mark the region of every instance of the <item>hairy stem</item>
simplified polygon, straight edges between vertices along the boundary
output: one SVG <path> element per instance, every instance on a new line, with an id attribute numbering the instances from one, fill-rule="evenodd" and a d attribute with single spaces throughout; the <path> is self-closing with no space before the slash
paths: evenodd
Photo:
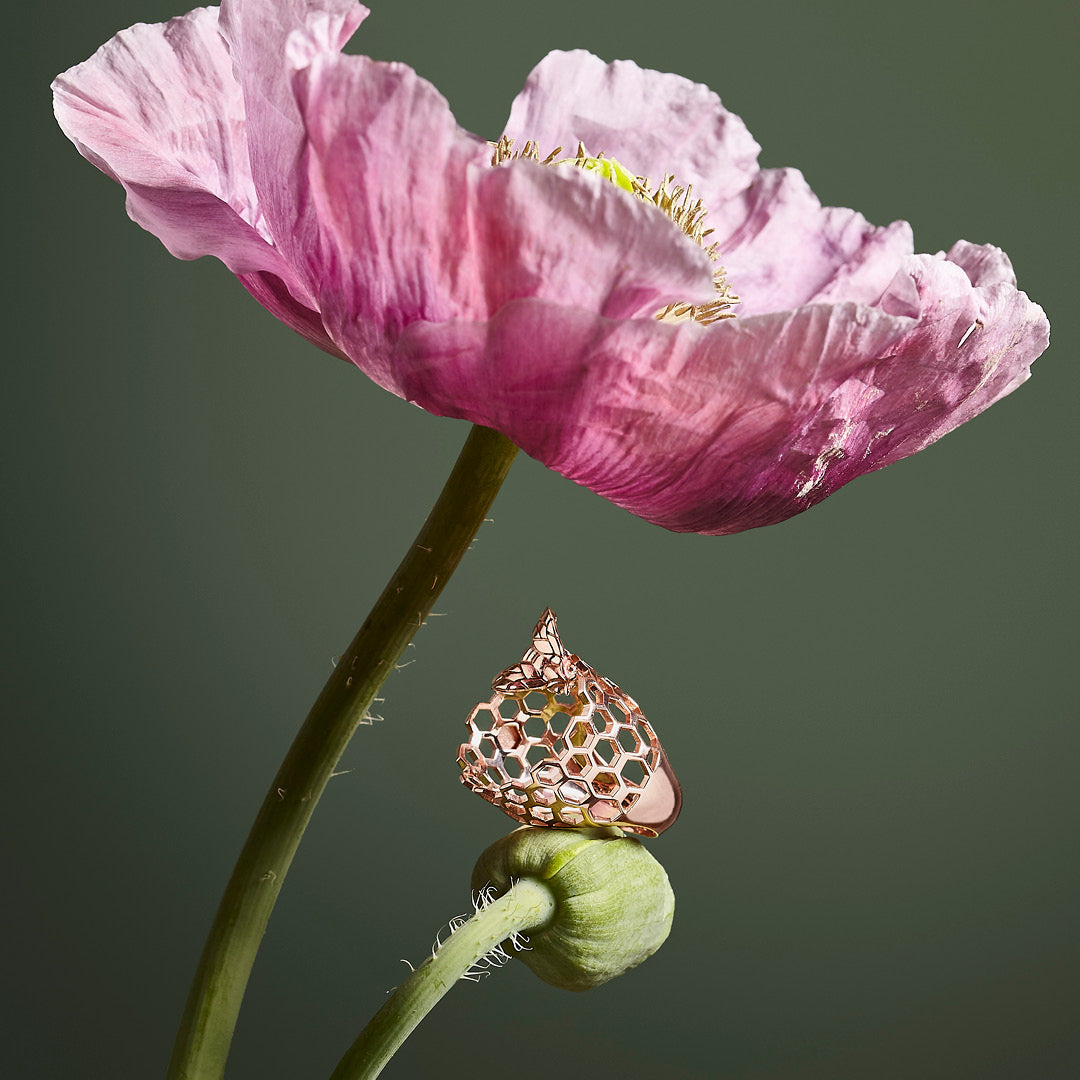
<path id="1" fill-rule="evenodd" d="M 343 654 L 296 737 L 269 788 L 228 883 L 209 934 L 184 1011 L 166 1080 L 217 1080 L 221 1078 L 247 981 L 268 920 L 302 836 L 335 766 L 386 677 L 429 612 L 480 527 L 518 449 L 500 433 L 474 425 L 439 498 L 415 540 L 347 651 Z"/>
<path id="2" fill-rule="evenodd" d="M 555 914 L 556 900 L 549 886 L 537 879 L 527 878 L 518 882 L 501 897 L 481 909 L 457 930 L 393 994 L 373 1017 L 333 1072 L 331 1080 L 370 1080 L 379 1075 L 386 1063 L 425 1016 L 459 979 L 486 953 L 516 932 L 524 933 L 549 922 Z"/>

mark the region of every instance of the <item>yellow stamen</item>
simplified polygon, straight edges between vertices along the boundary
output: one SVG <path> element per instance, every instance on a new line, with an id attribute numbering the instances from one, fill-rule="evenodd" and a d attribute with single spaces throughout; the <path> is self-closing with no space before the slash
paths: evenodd
<path id="1" fill-rule="evenodd" d="M 705 304 L 673 303 L 655 315 L 656 319 L 672 322 L 692 320 L 705 325 L 736 316 L 731 308 L 741 300 L 732 290 L 722 265 L 717 244 L 706 241 L 712 230 L 703 227 L 707 211 L 701 199 L 691 201 L 692 186 L 677 186 L 673 175 L 668 174 L 656 188 L 647 177 L 635 175 L 614 158 L 605 157 L 603 153 L 592 156 L 579 141 L 575 157 L 558 158 L 564 148 L 558 147 L 541 160 L 538 145 L 529 139 L 520 151 L 514 151 L 512 138 L 504 136 L 494 145 L 491 163 L 495 167 L 518 158 L 526 158 L 547 166 L 572 165 L 599 176 L 661 211 L 689 237 L 701 246 L 714 266 L 713 276 L 717 297 Z"/>

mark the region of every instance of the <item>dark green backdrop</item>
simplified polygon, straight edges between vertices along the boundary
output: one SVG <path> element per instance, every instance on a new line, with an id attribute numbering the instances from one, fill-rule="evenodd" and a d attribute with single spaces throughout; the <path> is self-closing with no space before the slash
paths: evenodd
<path id="1" fill-rule="evenodd" d="M 935 251 L 962 237 L 1007 248 L 1025 289 L 1049 311 L 1055 342 L 1024 389 L 925 453 L 857 483 L 789 524 L 722 539 L 674 535 L 643 523 L 525 459 L 516 464 L 488 525 L 385 695 L 385 723 L 360 731 L 297 859 L 256 968 L 230 1063 L 235 1080 L 319 1080 L 446 920 L 466 908 L 472 860 L 511 823 L 459 785 L 454 757 L 466 711 L 519 650 L 542 607 L 556 608 L 568 645 L 627 688 L 658 727 L 687 793 L 680 824 L 651 847 L 672 877 L 679 904 L 669 944 L 640 970 L 583 997 L 548 989 L 520 965 L 454 990 L 394 1060 L 387 1077 L 561 1076 L 746 1080 L 1061 1080 L 1080 1075 L 1077 1029 L 1075 580 L 1076 478 L 1076 14 L 1072 3 L 682 2 L 662 16 L 655 5 L 587 0 L 435 2 L 385 0 L 353 47 L 411 64 L 443 89 L 464 126 L 495 137 L 526 72 L 548 49 L 581 46 L 706 81 L 749 123 L 769 165 L 799 165 L 824 202 L 858 207 L 873 221 L 912 220 L 919 250 Z M 8 40 L 7 149 L 5 435 L 8 593 L 3 764 L 8 1007 L 0 1055 L 3 1076 L 124 1080 L 161 1076 L 197 953 L 248 822 L 296 726 L 427 510 L 467 430 L 399 402 L 273 322 L 215 262 L 180 263 L 124 216 L 121 191 L 80 159 L 50 119 L 48 81 L 125 25 L 180 13 L 165 0 L 29 5 Z"/>

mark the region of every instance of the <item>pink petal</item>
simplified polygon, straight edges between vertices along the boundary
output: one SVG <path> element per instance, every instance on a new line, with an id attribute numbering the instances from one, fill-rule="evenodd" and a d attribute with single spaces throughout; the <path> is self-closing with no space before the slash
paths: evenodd
<path id="1" fill-rule="evenodd" d="M 801 429 L 790 432 L 791 453 L 775 468 L 763 468 L 759 476 L 769 490 L 784 490 L 790 513 L 807 509 L 858 476 L 918 452 L 1015 389 L 1028 378 L 1030 365 L 1047 347 L 1050 330 L 1043 311 L 1007 283 L 974 289 L 963 270 L 940 257 L 912 256 L 899 276 L 907 277 L 921 305 L 918 319 L 897 343 L 880 353 L 867 355 L 865 364 L 828 395 L 815 415 L 805 418 Z"/>
<path id="2" fill-rule="evenodd" d="M 915 452 L 1017 387 L 1047 343 L 1048 328 L 1042 310 L 1006 284 L 974 289 L 961 269 L 941 258 L 910 257 L 903 272 L 922 307 L 920 320 L 857 304 L 821 305 L 720 323 L 712 328 L 671 327 L 646 320 L 616 322 L 538 302 L 512 303 L 487 324 L 412 327 L 402 342 L 407 397 L 431 412 L 463 417 L 499 429 L 546 465 L 647 520 L 678 531 L 720 534 L 776 523 L 810 507 L 855 477 Z M 965 330 L 977 317 L 985 321 L 957 348 Z"/>
<path id="3" fill-rule="evenodd" d="M 678 184 L 691 184 L 710 207 L 746 188 L 757 172 L 758 146 L 739 117 L 727 111 L 714 91 L 676 75 L 643 69 L 631 61 L 606 62 L 583 50 L 549 53 L 534 69 L 513 103 L 505 131 L 520 147 L 528 138 L 538 142 L 543 156 L 561 145 L 572 156 L 580 139 L 591 153 L 614 157 L 633 172 L 660 181 L 666 173 L 675 173 Z"/>
<path id="4" fill-rule="evenodd" d="M 1049 326 L 1044 311 L 1006 281 L 971 287 L 971 267 L 994 265 L 996 277 L 1008 264 L 999 250 L 961 243 L 958 247 L 968 264 L 967 270 L 940 256 L 914 255 L 904 271 L 916 284 L 922 308 L 921 318 L 886 361 L 863 373 L 863 381 L 871 383 L 881 395 L 873 406 L 873 422 L 876 427 L 874 447 L 861 451 L 861 460 L 876 468 L 917 452 L 981 412 L 1028 379 L 1030 365 L 1049 344 Z"/>
<path id="5" fill-rule="evenodd" d="M 307 135 L 293 87 L 294 76 L 323 54 L 337 54 L 369 12 L 367 8 L 351 0 L 222 0 L 221 31 L 228 42 L 242 89 L 252 176 L 267 229 L 276 246 L 304 280 L 309 297 L 318 291 L 318 269 L 309 265 L 311 247 L 318 243 L 320 226 L 310 201 L 305 170 Z"/>
<path id="6" fill-rule="evenodd" d="M 777 521 L 798 512 L 792 489 L 808 457 L 787 460 L 793 438 L 855 369 L 902 338 L 912 323 L 869 308 L 817 306 L 703 328 L 692 325 L 673 327 L 650 320 L 612 321 L 548 304 L 521 302 L 508 306 L 486 325 L 412 328 L 408 336 L 409 398 L 432 412 L 460 416 L 500 429 L 542 463 L 648 520 L 679 531 L 729 532 Z"/>
<path id="7" fill-rule="evenodd" d="M 672 299 L 706 300 L 713 295 L 711 267 L 703 252 L 663 215 L 597 177 L 572 169 L 550 169 L 524 159 L 493 170 L 490 145 L 458 127 L 443 96 L 408 67 L 355 56 L 321 56 L 296 77 L 297 97 L 308 137 L 306 200 L 319 220 L 319 232 L 308 236 L 306 256 L 318 279 L 320 311 L 330 334 L 367 374 L 389 390 L 403 392 L 388 347 L 410 323 L 486 319 L 514 298 L 529 297 L 572 304 L 613 317 L 656 312 Z"/>
<path id="8" fill-rule="evenodd" d="M 59 76 L 53 84 L 55 112 L 62 128 L 87 158 L 126 188 L 130 217 L 160 238 L 175 256 L 188 259 L 213 253 L 237 273 L 272 272 L 291 282 L 293 275 L 267 240 L 247 158 L 243 103 L 227 47 L 218 32 L 216 10 L 208 7 L 161 25 L 139 24 L 117 35 L 88 60 Z"/>
<path id="9" fill-rule="evenodd" d="M 1002 283 L 1015 286 L 1016 280 L 1010 259 L 1004 251 L 992 245 L 978 245 L 962 240 L 954 244 L 947 256 L 949 261 L 962 267 L 973 285 L 978 286 L 988 286 Z"/>
<path id="10" fill-rule="evenodd" d="M 904 221 L 882 228 L 874 226 L 855 210 L 822 206 L 797 169 L 762 170 L 749 187 L 734 198 L 710 207 L 709 222 L 716 232 L 709 238 L 718 244 L 729 282 L 741 299 L 740 316 L 790 308 L 816 300 L 876 302 L 894 276 L 902 258 L 912 253 L 911 229 Z"/>

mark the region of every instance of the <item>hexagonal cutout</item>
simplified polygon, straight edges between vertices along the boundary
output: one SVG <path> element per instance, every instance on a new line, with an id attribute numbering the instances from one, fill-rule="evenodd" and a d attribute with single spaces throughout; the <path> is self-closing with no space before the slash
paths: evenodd
<path id="1" fill-rule="evenodd" d="M 557 711 L 550 716 L 547 722 L 548 726 L 553 733 L 560 736 L 564 735 L 572 721 L 572 717 L 566 711 Z"/>
<path id="2" fill-rule="evenodd" d="M 499 754 L 494 738 L 489 734 L 480 739 L 477 748 L 484 759 L 490 762 L 494 760 Z"/>
<path id="3" fill-rule="evenodd" d="M 532 819 L 541 824 L 549 824 L 554 820 L 554 815 L 551 809 L 544 807 L 532 807 L 531 814 Z"/>
<path id="4" fill-rule="evenodd" d="M 549 752 L 547 748 L 541 744 L 530 745 L 525 752 L 524 757 L 529 769 L 534 770 L 549 757 Z"/>
<path id="5" fill-rule="evenodd" d="M 469 716 L 468 721 L 471 728 L 478 733 L 489 730 L 498 720 L 502 719 L 497 709 L 489 703 L 485 703 L 476 706 Z"/>
<path id="6" fill-rule="evenodd" d="M 519 726 L 513 723 L 503 723 L 494 733 L 497 743 L 503 752 L 511 751 L 523 743 L 525 738 Z"/>
<path id="7" fill-rule="evenodd" d="M 522 704 L 525 710 L 531 713 L 540 713 L 548 706 L 548 697 L 543 691 L 530 691 L 522 698 Z"/>
<path id="8" fill-rule="evenodd" d="M 546 733 L 548 725 L 540 715 L 529 714 L 522 725 L 525 735 L 531 739 L 539 739 Z"/>
<path id="9" fill-rule="evenodd" d="M 618 776 L 611 772 L 598 772 L 592 779 L 592 787 L 595 794 L 602 797 L 613 795 L 619 790 L 620 784 Z"/>
<path id="10" fill-rule="evenodd" d="M 534 774 L 534 780 L 538 783 L 543 784 L 549 787 L 553 787 L 561 782 L 563 778 L 563 773 L 559 766 L 553 764 L 549 764 L 537 769 Z"/>
<path id="11" fill-rule="evenodd" d="M 517 757 L 509 756 L 503 760 L 503 767 L 508 776 L 513 780 L 519 779 L 528 771 L 521 761 Z"/>
<path id="12" fill-rule="evenodd" d="M 627 753 L 633 753 L 638 751 L 642 744 L 636 732 L 632 727 L 621 726 L 617 736 L 617 740 L 622 750 Z"/>
<path id="13" fill-rule="evenodd" d="M 567 741 L 575 747 L 585 747 L 594 739 L 594 731 L 591 723 L 585 720 L 579 720 L 574 723 L 567 734 Z"/>
<path id="14" fill-rule="evenodd" d="M 564 766 L 568 775 L 579 776 L 589 770 L 592 766 L 592 762 L 588 754 L 574 754 L 564 761 Z"/>
<path id="15" fill-rule="evenodd" d="M 506 721 L 515 720 L 521 711 L 519 703 L 515 698 L 508 698 L 503 701 L 493 710 L 500 719 Z"/>
<path id="16" fill-rule="evenodd" d="M 599 706 L 593 710 L 589 718 L 592 729 L 598 734 L 602 734 L 606 732 L 615 729 L 611 718 L 604 707 Z"/>
<path id="17" fill-rule="evenodd" d="M 576 804 L 584 803 L 589 797 L 589 793 L 585 785 L 578 781 L 574 780 L 568 780 L 559 787 L 558 795 L 564 802 Z"/>
<path id="18" fill-rule="evenodd" d="M 634 758 L 624 762 L 621 769 L 621 775 L 623 782 L 630 786 L 639 788 L 643 787 L 648 778 L 649 774 L 641 760 Z"/>
<path id="19" fill-rule="evenodd" d="M 617 758 L 621 756 L 620 750 L 612 740 L 608 738 L 601 738 L 597 742 L 594 748 L 594 753 L 601 761 L 604 765 L 611 765 Z"/>

